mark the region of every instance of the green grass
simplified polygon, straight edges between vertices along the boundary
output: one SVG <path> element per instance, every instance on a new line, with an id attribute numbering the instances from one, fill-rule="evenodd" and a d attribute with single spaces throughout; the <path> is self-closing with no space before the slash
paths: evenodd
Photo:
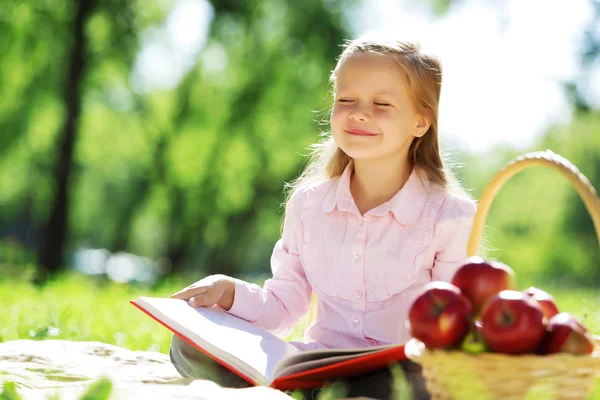
<path id="1" fill-rule="evenodd" d="M 91 279 L 77 274 L 70 274 L 60 280 L 51 283 L 40 289 L 28 283 L 14 280 L 0 281 L 0 293 L 2 297 L 0 304 L 0 342 L 19 339 L 64 339 L 78 341 L 97 341 L 121 346 L 134 350 L 152 350 L 168 353 L 171 336 L 170 331 L 163 327 L 130 304 L 129 300 L 142 296 L 167 297 L 191 283 L 180 280 L 171 281 L 163 284 L 158 288 L 138 287 Z M 287 339 L 301 339 L 307 322 L 305 318 L 298 325 L 296 329 Z"/>
<path id="2" fill-rule="evenodd" d="M 98 283 L 79 275 L 70 275 L 62 280 L 49 283 L 46 287 L 39 289 L 29 284 L 16 281 L 8 281 L 0 282 L 0 291 L 2 298 L 0 305 L 0 341 L 20 339 L 44 339 L 49 338 L 82 341 L 98 341 L 122 346 L 135 350 L 156 350 L 167 353 L 170 339 L 169 332 L 127 302 L 141 295 L 167 296 L 173 292 L 169 287 L 153 290 L 106 282 Z"/>
<path id="3" fill-rule="evenodd" d="M 600 291 L 591 289 L 554 289 L 552 292 L 559 307 L 560 311 L 570 312 L 578 318 L 595 334 L 600 334 Z"/>
<path id="4" fill-rule="evenodd" d="M 123 346 L 133 350 L 156 350 L 164 353 L 168 351 L 171 333 L 127 302 L 140 296 L 168 296 L 191 282 L 173 281 L 166 283 L 155 289 L 144 287 L 136 287 L 103 281 L 99 283 L 80 275 L 72 274 L 39 290 L 30 284 L 12 280 L 0 282 L 0 291 L 2 298 L 0 305 L 0 341 L 23 339 L 40 339 L 51 338 L 84 341 L 97 341 Z M 590 289 L 578 289 L 541 286 L 554 295 L 561 311 L 571 312 L 582 320 L 594 332 L 600 335 L 600 292 Z M 298 324 L 296 330 L 287 339 L 300 340 L 308 322 L 304 320 Z"/>

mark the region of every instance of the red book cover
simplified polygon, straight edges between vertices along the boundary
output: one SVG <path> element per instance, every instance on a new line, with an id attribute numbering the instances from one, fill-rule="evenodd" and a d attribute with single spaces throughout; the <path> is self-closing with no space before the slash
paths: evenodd
<path id="1" fill-rule="evenodd" d="M 282 390 L 288 390 L 320 387 L 327 383 L 340 379 L 344 379 L 359 376 L 363 374 L 379 371 L 406 359 L 403 345 L 389 349 L 374 353 L 360 355 L 348 360 L 283 377 L 275 379 L 270 386 Z"/>

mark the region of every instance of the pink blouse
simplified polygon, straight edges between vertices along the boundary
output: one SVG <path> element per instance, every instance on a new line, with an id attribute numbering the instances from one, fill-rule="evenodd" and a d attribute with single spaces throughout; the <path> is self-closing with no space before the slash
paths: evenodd
<path id="1" fill-rule="evenodd" d="M 313 290 L 318 296 L 317 318 L 305 333 L 304 342 L 291 342 L 302 349 L 363 347 L 404 342 L 410 338 L 405 323 L 412 300 L 426 283 L 436 280 L 449 281 L 466 257 L 466 246 L 477 207 L 472 200 L 453 196 L 438 185 L 423 178 L 415 169 L 403 187 L 387 202 L 361 215 L 354 202 L 349 185 L 353 167 L 351 162 L 340 177 L 329 180 L 317 186 L 295 193 L 287 205 L 282 236 L 275 246 L 271 260 L 273 277 L 265 282 L 264 288 L 236 279 L 234 304 L 229 312 L 283 337 L 290 334 L 298 321 L 308 310 Z"/>

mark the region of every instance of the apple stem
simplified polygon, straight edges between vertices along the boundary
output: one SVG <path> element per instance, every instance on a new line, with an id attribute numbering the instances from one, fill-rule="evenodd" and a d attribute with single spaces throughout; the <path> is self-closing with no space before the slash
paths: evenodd
<path id="1" fill-rule="evenodd" d="M 444 302 L 439 299 L 431 293 L 429 293 L 430 298 L 431 297 L 434 304 L 434 311 L 436 316 L 440 314 L 443 310 L 444 304 Z"/>
<path id="2" fill-rule="evenodd" d="M 502 310 L 502 312 L 501 321 L 503 325 L 508 325 L 512 322 L 513 318 L 511 317 L 510 312 L 503 303 Z"/>

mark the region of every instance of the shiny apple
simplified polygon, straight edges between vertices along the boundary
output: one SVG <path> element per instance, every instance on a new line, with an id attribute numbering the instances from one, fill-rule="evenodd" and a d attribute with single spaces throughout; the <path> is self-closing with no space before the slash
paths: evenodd
<path id="1" fill-rule="evenodd" d="M 458 345 L 468 332 L 471 325 L 471 319 L 472 307 L 468 299 L 462 295 L 459 289 L 449 283 L 441 281 L 435 281 L 426 285 L 413 302 L 409 310 L 407 326 L 411 336 L 421 341 L 429 348 L 446 348 Z"/>
<path id="2" fill-rule="evenodd" d="M 516 289 L 516 276 L 513 270 L 508 266 L 502 263 L 494 261 L 486 261 L 479 257 L 472 257 L 456 271 L 451 282 L 454 286 L 458 287 L 461 291 L 471 302 L 474 312 L 474 317 L 480 315 L 481 310 L 486 301 L 503 290 L 512 290 Z"/>
<path id="3" fill-rule="evenodd" d="M 548 320 L 559 313 L 558 308 L 554 300 L 553 296 L 541 289 L 532 286 L 523 291 L 525 293 L 530 296 L 539 303 L 545 316 Z"/>
<path id="4" fill-rule="evenodd" d="M 543 341 L 540 347 L 540 353 L 545 354 L 549 354 L 563 352 L 578 355 L 589 354 L 593 352 L 594 346 L 594 342 L 588 329 L 571 314 L 564 312 L 556 315 L 551 318 L 548 323 Z"/>
<path id="5" fill-rule="evenodd" d="M 471 314 L 473 309 L 468 299 L 459 292 L 458 288 L 447 282 L 435 281 L 426 285 L 413 301 L 408 314 L 407 327 L 411 336 L 421 341 L 429 348 L 445 348 L 458 345 L 469 331 L 471 324 Z"/>
<path id="6" fill-rule="evenodd" d="M 512 290 L 504 290 L 487 301 L 482 310 L 481 315 L 482 328 L 481 332 L 484 340 L 490 350 L 510 354 L 518 354 L 535 352 L 544 337 L 546 321 L 539 303 L 525 293 Z"/>

